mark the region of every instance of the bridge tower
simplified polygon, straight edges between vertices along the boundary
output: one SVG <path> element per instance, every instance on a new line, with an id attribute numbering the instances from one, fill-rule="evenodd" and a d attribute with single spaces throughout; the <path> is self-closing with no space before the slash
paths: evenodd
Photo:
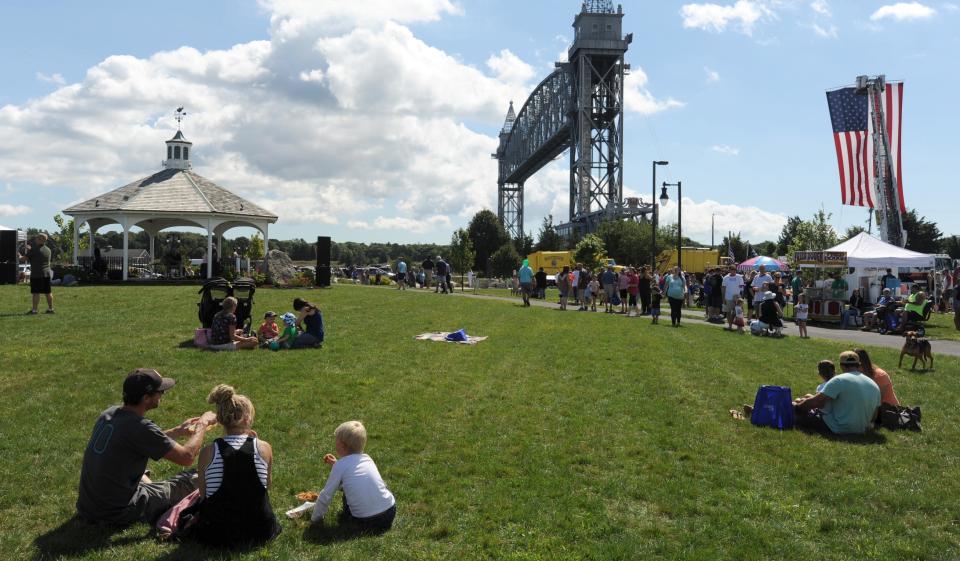
<path id="1" fill-rule="evenodd" d="M 523 183 L 508 183 L 501 179 L 498 185 L 498 218 L 512 238 L 517 239 L 521 237 L 523 233 Z M 493 155 L 497 160 L 500 168 L 498 177 L 505 178 L 507 162 L 504 153 L 506 145 L 516 119 L 516 114 L 511 100 L 505 121 L 499 136 L 500 141 L 497 153 Z"/>
<path id="2" fill-rule="evenodd" d="M 623 60 L 632 36 L 622 37 L 623 12 L 620 6 L 614 11 L 612 0 L 585 0 L 573 23 L 575 38 L 568 52 L 568 71 L 571 76 L 574 115 L 570 133 L 570 222 L 576 224 L 585 232 L 594 231 L 600 220 L 617 218 L 623 208 L 622 175 L 623 149 L 623 106 L 624 76 L 630 67 Z"/>

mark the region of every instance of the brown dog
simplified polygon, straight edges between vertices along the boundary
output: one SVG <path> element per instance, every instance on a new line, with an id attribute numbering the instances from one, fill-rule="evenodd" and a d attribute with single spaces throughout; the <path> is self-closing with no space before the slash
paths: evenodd
<path id="1" fill-rule="evenodd" d="M 905 342 L 902 348 L 898 367 L 902 367 L 902 360 L 905 355 L 914 357 L 914 362 L 911 370 L 915 369 L 918 359 L 922 362 L 923 369 L 927 370 L 927 359 L 930 363 L 929 369 L 933 369 L 933 359 L 931 345 L 927 339 L 918 337 L 916 331 L 909 331 L 904 334 Z"/>

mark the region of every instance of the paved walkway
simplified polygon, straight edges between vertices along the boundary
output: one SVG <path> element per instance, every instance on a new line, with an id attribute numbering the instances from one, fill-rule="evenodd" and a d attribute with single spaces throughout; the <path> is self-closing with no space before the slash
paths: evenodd
<path id="1" fill-rule="evenodd" d="M 872 346 L 899 349 L 903 346 L 903 338 L 892 335 L 884 335 L 874 332 L 863 332 L 858 329 L 844 330 L 808 325 L 808 335 L 812 338 L 851 342 L 857 346 Z M 960 341 L 940 340 L 931 340 L 932 349 L 935 355 L 950 355 L 960 357 Z M 684 321 L 691 321 L 701 325 L 705 325 L 721 328 L 727 324 L 716 324 L 705 322 L 703 311 L 684 309 L 683 314 Z M 520 304 L 520 297 L 482 295 L 478 294 L 455 292 L 456 296 L 471 298 L 503 301 Z M 536 307 L 557 308 L 557 303 L 553 301 L 531 300 L 531 304 Z M 789 336 L 797 337 L 796 325 L 786 321 L 784 331 Z M 412 292 L 428 293 L 425 289 L 411 289 Z M 661 315 L 661 322 L 669 320 L 669 313 L 665 316 Z M 575 314 L 577 308 L 571 305 L 568 309 Z M 617 314 L 618 318 L 624 316 Z"/>

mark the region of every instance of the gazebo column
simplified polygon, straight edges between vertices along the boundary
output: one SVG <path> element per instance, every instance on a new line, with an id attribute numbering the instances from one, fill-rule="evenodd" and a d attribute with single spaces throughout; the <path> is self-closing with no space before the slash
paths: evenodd
<path id="1" fill-rule="evenodd" d="M 265 222 L 263 227 L 264 241 L 264 255 L 263 268 L 265 276 L 269 279 L 269 268 L 268 261 L 266 257 L 269 252 L 269 223 Z"/>
<path id="2" fill-rule="evenodd" d="M 79 238 L 79 220 L 75 218 L 73 222 L 73 264 L 75 267 L 78 266 Z M 91 253 L 92 251 L 92 245 L 91 247 Z"/>
<path id="3" fill-rule="evenodd" d="M 129 228 L 127 220 L 125 216 L 122 223 L 123 231 L 123 258 L 122 281 L 128 281 L 128 264 Z"/>
<path id="4" fill-rule="evenodd" d="M 149 251 L 151 267 L 155 258 L 155 234 L 148 232 L 149 240 Z"/>
<path id="5" fill-rule="evenodd" d="M 212 221 L 208 219 L 207 236 L 207 279 L 212 278 L 213 266 L 213 232 Z"/>

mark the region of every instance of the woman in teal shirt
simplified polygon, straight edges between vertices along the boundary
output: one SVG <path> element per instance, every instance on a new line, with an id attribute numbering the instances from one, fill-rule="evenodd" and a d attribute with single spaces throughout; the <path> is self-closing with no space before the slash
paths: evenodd
<path id="1" fill-rule="evenodd" d="M 664 283 L 671 310 L 671 322 L 674 327 L 679 327 L 681 316 L 681 310 L 686 288 L 686 280 L 683 274 L 680 272 L 679 267 L 674 267 L 671 272 L 664 278 Z"/>

